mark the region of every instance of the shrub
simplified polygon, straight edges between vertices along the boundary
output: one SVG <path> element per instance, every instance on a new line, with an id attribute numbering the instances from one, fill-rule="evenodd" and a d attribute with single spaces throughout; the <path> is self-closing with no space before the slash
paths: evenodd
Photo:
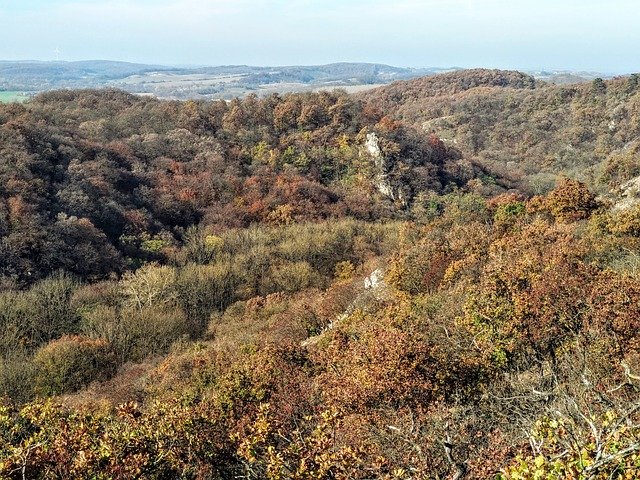
<path id="1" fill-rule="evenodd" d="M 181 310 L 173 308 L 150 307 L 137 311 L 123 311 L 120 318 L 122 335 L 120 339 L 122 351 L 127 353 L 126 358 L 133 361 L 139 361 L 150 355 L 157 355 L 166 353 L 175 341 L 185 335 L 189 335 L 189 328 L 187 318 Z"/>
<path id="2" fill-rule="evenodd" d="M 0 362 L 0 397 L 6 396 L 15 402 L 20 403 L 25 402 L 31 399 L 33 395 L 33 390 L 28 386 L 32 386 L 34 382 L 34 366 L 29 357 L 23 352 L 18 353 L 14 353 L 8 358 Z"/>
<path id="3" fill-rule="evenodd" d="M 36 369 L 34 390 L 39 395 L 54 395 L 78 390 L 95 380 L 105 379 L 115 371 L 115 360 L 106 341 L 101 339 L 92 339 L 81 336 L 65 336 L 46 345 L 36 352 L 33 361 Z"/>
<path id="4" fill-rule="evenodd" d="M 156 264 L 149 264 L 142 267 L 135 272 L 130 272 L 124 275 L 121 284 L 126 303 L 131 306 L 141 309 L 148 306 L 155 306 L 169 304 L 173 304 L 175 300 L 175 284 L 176 272 L 174 268 L 167 266 L 160 266 Z"/>
<path id="5" fill-rule="evenodd" d="M 190 325 L 190 333 L 192 337 L 198 337 L 205 327 L 212 313 L 216 310 L 222 310 L 231 304 L 236 300 L 236 291 L 239 281 L 238 276 L 231 263 L 222 261 L 212 265 L 201 265 L 189 264 L 179 270 L 176 279 L 175 287 L 177 303 L 185 313 Z"/>
<path id="6" fill-rule="evenodd" d="M 322 278 L 312 267 L 309 262 L 302 262 L 288 263 L 278 266 L 272 266 L 267 276 L 263 281 L 264 286 L 263 291 L 268 292 L 276 292 L 283 291 L 288 293 L 292 293 L 303 290 L 310 287 L 321 284 Z"/>
<path id="7" fill-rule="evenodd" d="M 618 235 L 628 235 L 638 237 L 640 237 L 640 204 L 623 210 L 612 215 L 607 223 L 607 226 L 611 233 Z"/>
<path id="8" fill-rule="evenodd" d="M 33 308 L 32 329 L 36 342 L 40 344 L 67 334 L 77 332 L 78 319 L 70 304 L 70 299 L 78 284 L 66 274 L 60 273 L 52 276 L 34 285 L 29 291 L 29 295 Z"/>
<path id="9" fill-rule="evenodd" d="M 178 339 L 191 333 L 190 324 L 184 313 L 180 309 L 169 307 L 146 307 L 142 309 L 129 308 L 119 309 L 112 307 L 100 305 L 84 313 L 82 317 L 82 330 L 84 334 L 92 338 L 101 339 L 108 342 L 119 363 L 124 363 L 128 361 L 142 361 L 145 357 L 166 353 L 171 345 Z"/>
<path id="10" fill-rule="evenodd" d="M 488 208 L 493 211 L 493 220 L 495 225 L 499 227 L 508 227 L 513 224 L 516 220 L 524 215 L 526 211 L 526 207 L 524 202 L 522 196 L 514 194 L 503 194 L 490 200 L 487 204 Z"/>
<path id="11" fill-rule="evenodd" d="M 78 327 L 78 319 L 70 304 L 70 298 L 77 285 L 71 278 L 63 274 L 59 274 L 34 284 L 29 291 L 9 291 L 0 293 L 0 355 L 8 355 L 11 351 L 25 349 L 30 350 L 62 335 L 76 332 Z"/>
<path id="12" fill-rule="evenodd" d="M 547 195 L 546 206 L 557 220 L 563 222 L 570 222 L 588 218 L 593 210 L 597 209 L 597 204 L 593 195 L 584 183 L 564 177 L 558 181 L 555 189 Z"/>

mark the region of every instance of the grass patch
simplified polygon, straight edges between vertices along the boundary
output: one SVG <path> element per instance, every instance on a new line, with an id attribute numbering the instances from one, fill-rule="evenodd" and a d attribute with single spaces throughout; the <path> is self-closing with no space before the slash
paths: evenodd
<path id="1" fill-rule="evenodd" d="M 23 92 L 17 91 L 0 91 L 0 103 L 22 102 L 26 101 L 29 97 Z"/>

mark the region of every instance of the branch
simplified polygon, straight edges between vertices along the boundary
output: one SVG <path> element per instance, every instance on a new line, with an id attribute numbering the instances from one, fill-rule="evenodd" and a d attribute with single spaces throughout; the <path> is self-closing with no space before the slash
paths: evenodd
<path id="1" fill-rule="evenodd" d="M 446 457 L 449 464 L 456 469 L 456 472 L 452 478 L 452 480 L 460 480 L 467 474 L 468 468 L 466 463 L 456 463 L 452 456 L 453 448 L 456 446 L 451 443 L 451 439 L 449 434 L 447 434 L 447 440 L 442 442 Z"/>
<path id="2" fill-rule="evenodd" d="M 635 452 L 640 450 L 640 443 L 636 443 L 614 454 L 609 455 L 590 465 L 583 470 L 583 473 L 590 473 L 588 474 L 596 473 L 598 469 L 609 463 L 623 458 Z M 593 478 L 591 474 L 588 478 Z"/>

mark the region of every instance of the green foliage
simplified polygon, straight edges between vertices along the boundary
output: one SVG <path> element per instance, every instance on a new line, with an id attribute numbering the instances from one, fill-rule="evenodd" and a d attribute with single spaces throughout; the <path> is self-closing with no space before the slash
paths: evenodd
<path id="1" fill-rule="evenodd" d="M 169 246 L 169 244 L 166 240 L 158 239 L 150 239 L 142 242 L 141 246 L 141 250 L 148 253 L 152 254 L 156 254 L 162 252 L 162 250 Z"/>
<path id="2" fill-rule="evenodd" d="M 491 199 L 489 207 L 493 210 L 493 220 L 495 225 L 507 227 L 514 225 L 526 212 L 526 205 L 524 201 L 516 195 L 505 194 L 505 195 Z"/>
<path id="3" fill-rule="evenodd" d="M 112 374 L 115 368 L 115 362 L 107 342 L 103 340 L 94 340 L 80 336 L 65 336 L 42 347 L 35 353 L 33 361 L 35 370 L 34 385 L 35 392 L 40 395 L 48 396 L 75 391 L 87 385 L 93 381 L 106 378 Z"/>

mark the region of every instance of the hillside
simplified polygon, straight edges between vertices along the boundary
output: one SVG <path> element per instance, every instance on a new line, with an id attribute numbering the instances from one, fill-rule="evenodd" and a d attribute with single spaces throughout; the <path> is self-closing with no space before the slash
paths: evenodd
<path id="1" fill-rule="evenodd" d="M 464 70 L 440 74 L 435 76 L 418 78 L 414 80 L 395 82 L 393 84 L 370 93 L 372 99 L 383 102 L 380 106 L 387 111 L 394 108 L 400 109 L 409 107 L 414 103 L 430 98 L 456 94 L 480 87 L 505 87 L 518 89 L 535 87 L 535 79 L 527 74 L 516 71 L 508 71 L 481 69 Z"/>
<path id="2" fill-rule="evenodd" d="M 559 174 L 572 171 L 596 186 L 619 185 L 637 173 L 638 95 L 636 77 L 572 86 L 549 86 L 521 73 L 482 70 L 442 74 L 354 96 L 343 92 L 303 93 L 218 101 L 164 101 L 112 89 L 52 91 L 20 104 L 0 105 L 0 478 L 182 478 L 202 480 L 364 479 L 407 480 L 435 478 L 515 480 L 549 478 L 638 478 L 640 337 L 640 202 L 633 198 L 638 179 L 625 185 L 626 200 L 614 206 L 583 182 Z M 553 155 L 574 131 L 575 164 L 541 163 L 537 154 Z M 585 167 L 588 159 L 610 177 L 591 175 Z"/>
<path id="3" fill-rule="evenodd" d="M 181 243 L 185 230 L 196 223 L 216 231 L 259 223 L 276 224 L 345 217 L 370 220 L 406 216 L 418 194 L 442 193 L 465 185 L 474 175 L 473 167 L 463 161 L 455 149 L 448 149 L 435 139 L 422 138 L 411 128 L 389 121 L 343 93 L 304 94 L 260 100 L 255 97 L 229 103 L 163 102 L 115 91 L 60 91 L 40 95 L 28 104 L 0 106 L 0 133 L 3 168 L 0 172 L 0 232 L 3 236 L 0 260 L 0 282 L 30 283 L 61 268 L 85 279 L 99 279 L 145 261 L 168 259 L 170 250 Z"/>
<path id="4" fill-rule="evenodd" d="M 95 61 L 70 62 L 0 61 L 0 89 L 36 92 L 57 88 L 87 88 L 99 86 L 110 80 L 122 78 L 137 74 L 141 74 L 152 71 L 161 71 L 168 68 L 155 65 L 147 65 L 113 61 Z"/>
<path id="5" fill-rule="evenodd" d="M 484 70 L 470 70 L 396 83 L 362 94 L 361 98 L 373 105 L 379 106 L 395 117 L 437 135 L 463 152 L 468 159 L 476 161 L 498 176 L 516 179 L 526 191 L 541 193 L 552 188 L 558 175 L 565 174 L 586 182 L 597 191 L 603 192 L 640 174 L 638 154 L 640 87 L 638 75 L 606 81 L 597 79 L 587 83 L 571 85 L 553 85 L 535 81 L 521 73 Z"/>

